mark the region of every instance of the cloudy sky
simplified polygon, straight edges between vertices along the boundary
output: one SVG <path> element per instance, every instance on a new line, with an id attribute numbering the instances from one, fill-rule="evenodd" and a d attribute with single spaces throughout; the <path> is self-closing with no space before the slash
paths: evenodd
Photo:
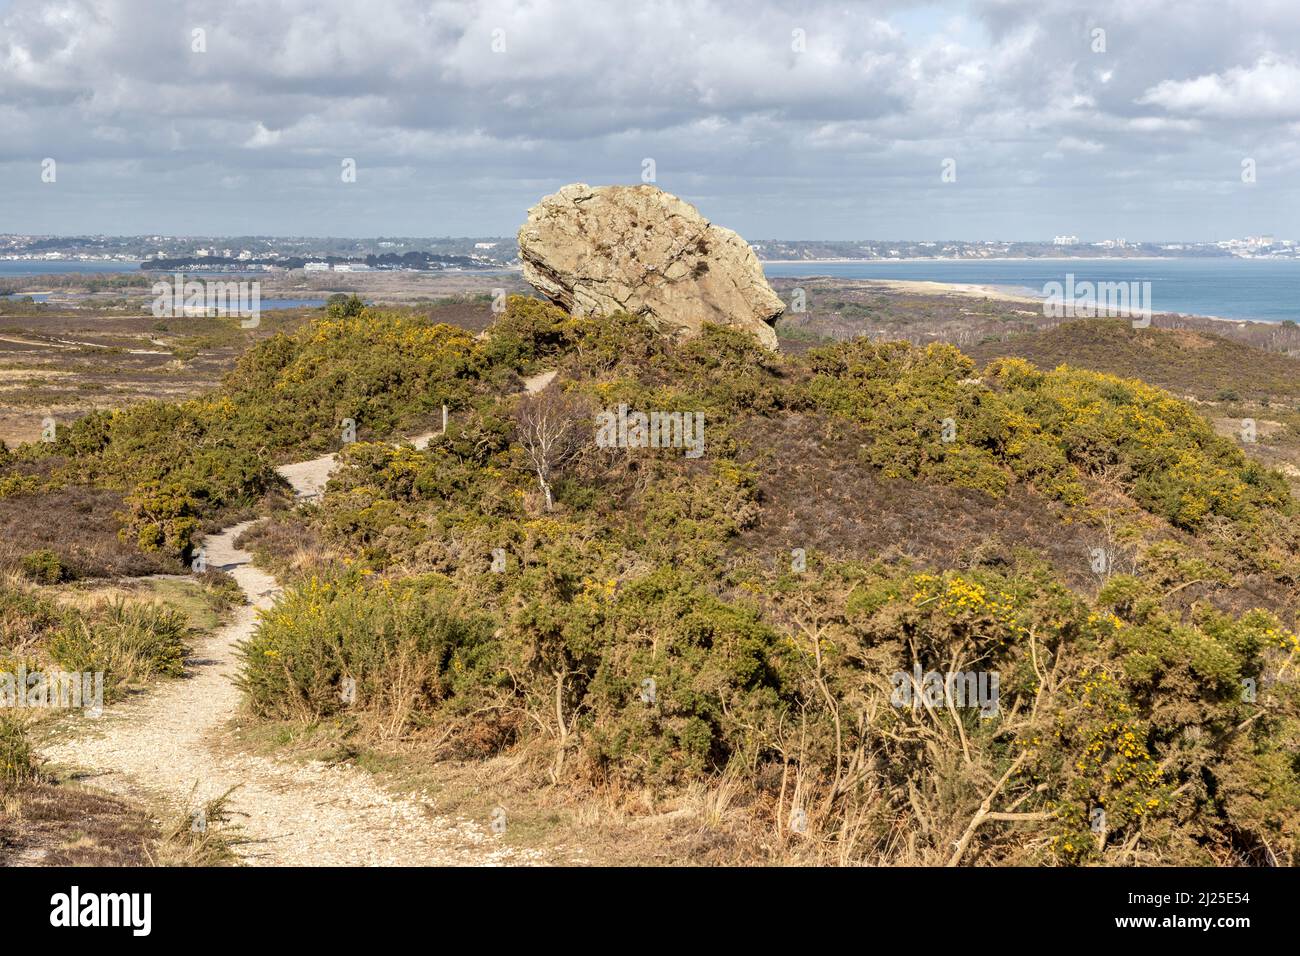
<path id="1" fill-rule="evenodd" d="M 536 199 L 568 182 L 639 183 L 651 159 L 655 181 L 749 238 L 1033 239 L 1071 232 L 1085 239 L 1215 239 L 1261 233 L 1300 238 L 1300 29 L 1295 0 L 994 0 L 946 3 L 645 0 L 0 0 L 0 233 L 395 235 L 430 236 L 512 234 Z M 54 158 L 55 183 L 42 182 L 42 161 Z M 343 182 L 344 160 L 356 161 L 356 182 Z"/>

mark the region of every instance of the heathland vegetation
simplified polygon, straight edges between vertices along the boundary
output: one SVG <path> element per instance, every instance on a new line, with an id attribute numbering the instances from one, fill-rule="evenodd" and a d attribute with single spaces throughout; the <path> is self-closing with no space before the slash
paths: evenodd
<path id="1" fill-rule="evenodd" d="M 251 712 L 265 722 L 346 726 L 349 734 L 432 760 L 484 761 L 507 755 L 539 784 L 623 805 L 663 804 L 703 788 L 727 807 L 709 820 L 745 858 L 924 863 L 1284 864 L 1300 861 L 1300 646 L 1294 613 L 1300 590 L 1300 510 L 1283 477 L 1247 457 L 1184 401 L 1141 381 L 1065 365 L 1045 370 L 1013 356 L 977 363 L 953 346 L 852 340 L 782 356 L 722 327 L 676 343 L 632 315 L 581 320 L 531 298 L 517 297 L 481 337 L 413 314 L 340 305 L 319 321 L 267 338 L 245 353 L 217 391 L 198 399 L 89 414 L 43 442 L 4 452 L 0 496 L 114 493 L 124 541 L 164 561 L 191 562 L 206 530 L 273 508 L 247 541 L 286 587 L 243 650 L 239 680 Z M 992 536 L 978 521 L 959 535 L 835 534 L 843 503 L 824 451 L 836 448 L 836 468 L 871 476 L 881 509 L 940 523 L 946 495 L 970 495 L 972 515 L 1017 514 L 1069 545 L 1049 552 Z M 596 413 L 615 408 L 704 415 L 705 453 L 696 459 L 673 447 L 597 447 Z M 948 695 L 899 697 L 899 675 L 996 674 L 996 707 L 965 707 Z M 337 449 L 342 463 L 320 503 L 292 508 L 274 465 Z M 111 608 L 34 642 L 78 662 L 100 653 L 95 634 L 143 626 Z M 814 519 L 778 521 L 772 475 L 793 471 L 784 493 L 825 504 Z M 22 555 L 34 576 L 59 574 L 64 556 Z M 164 671 L 176 661 L 168 643 L 141 654 Z M 395 438 L 434 427 L 438 433 L 420 450 Z M 556 371 L 544 391 L 524 392 L 522 377 Z"/>

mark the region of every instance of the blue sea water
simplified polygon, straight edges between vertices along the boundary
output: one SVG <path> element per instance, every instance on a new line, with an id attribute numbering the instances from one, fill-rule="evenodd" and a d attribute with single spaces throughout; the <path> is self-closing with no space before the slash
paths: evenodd
<path id="1" fill-rule="evenodd" d="M 326 305 L 326 299 L 314 299 L 292 298 L 279 299 L 273 298 L 265 298 L 260 301 L 260 307 L 262 311 L 269 311 L 281 309 L 316 308 Z"/>
<path id="2" fill-rule="evenodd" d="M 992 285 L 1043 296 L 1047 282 L 1065 283 L 1066 274 L 1073 274 L 1076 282 L 1151 282 L 1151 308 L 1154 313 L 1168 312 L 1274 322 L 1300 319 L 1300 260 L 1224 259 L 1080 259 L 895 261 L 762 263 L 768 278 L 826 276 L 849 279 L 892 279 Z"/>
<path id="3" fill-rule="evenodd" d="M 139 266 L 139 262 L 125 261 L 108 262 L 104 261 L 62 260 L 0 260 L 0 278 L 35 276 L 74 273 L 91 273 L 136 272 Z"/>

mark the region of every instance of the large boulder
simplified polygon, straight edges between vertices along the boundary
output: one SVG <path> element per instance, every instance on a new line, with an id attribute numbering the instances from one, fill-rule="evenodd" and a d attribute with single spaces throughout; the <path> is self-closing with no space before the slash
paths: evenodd
<path id="1" fill-rule="evenodd" d="M 740 328 L 753 333 L 763 345 L 775 350 L 777 341 L 772 324 L 785 307 L 768 283 L 752 249 L 736 232 L 710 223 L 690 204 L 651 185 L 594 187 L 573 183 L 546 197 L 529 210 L 527 222 L 519 229 L 518 242 L 525 280 L 569 313 L 584 317 L 621 311 L 643 315 L 661 330 L 694 334 L 707 322 Z"/>

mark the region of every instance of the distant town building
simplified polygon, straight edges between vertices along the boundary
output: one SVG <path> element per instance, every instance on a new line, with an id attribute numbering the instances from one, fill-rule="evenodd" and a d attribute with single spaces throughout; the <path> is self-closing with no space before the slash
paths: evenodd
<path id="1" fill-rule="evenodd" d="M 314 272 L 330 270 L 330 265 L 326 262 L 307 262 L 304 266 L 305 271 L 310 271 Z"/>
<path id="2" fill-rule="evenodd" d="M 1231 239 L 1215 243 L 1220 248 L 1225 249 L 1237 256 L 1249 256 L 1269 250 L 1269 255 L 1276 255 L 1283 249 L 1288 249 L 1293 245 L 1293 241 L 1289 240 L 1278 241 L 1272 236 L 1248 236 L 1243 239 Z M 1271 249 L 1277 245 L 1282 249 Z"/>
<path id="3" fill-rule="evenodd" d="M 1054 237 L 1053 242 L 1054 246 L 1074 246 L 1078 244 L 1079 240 L 1077 236 L 1073 235 L 1059 235 Z"/>
<path id="4" fill-rule="evenodd" d="M 488 250 L 495 248 L 497 244 L 496 242 L 477 242 L 474 247 L 475 249 Z"/>

